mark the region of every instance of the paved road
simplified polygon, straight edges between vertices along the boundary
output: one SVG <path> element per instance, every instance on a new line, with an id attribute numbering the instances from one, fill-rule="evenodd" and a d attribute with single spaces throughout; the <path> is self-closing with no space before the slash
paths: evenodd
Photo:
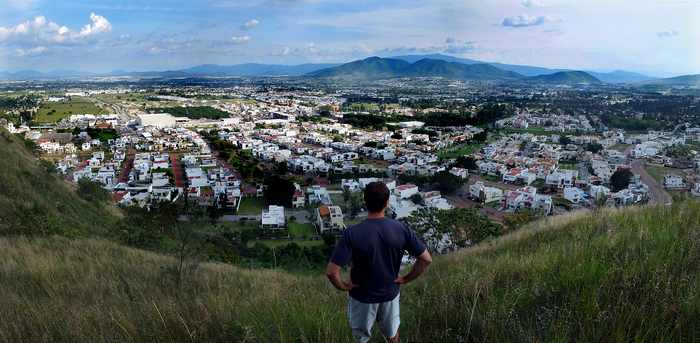
<path id="1" fill-rule="evenodd" d="M 648 173 L 644 167 L 646 163 L 642 160 L 633 160 L 631 163 L 631 168 L 633 173 L 640 175 L 641 181 L 649 187 L 650 198 L 649 203 L 654 204 L 661 204 L 670 205 L 672 202 L 672 198 L 670 194 Z"/>

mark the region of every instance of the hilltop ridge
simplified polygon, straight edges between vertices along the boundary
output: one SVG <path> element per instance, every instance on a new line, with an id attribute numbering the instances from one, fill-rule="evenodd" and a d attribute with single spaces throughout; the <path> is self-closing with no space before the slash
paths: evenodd
<path id="1" fill-rule="evenodd" d="M 645 207 L 576 214 L 551 218 L 482 245 L 437 258 L 425 277 L 402 289 L 402 337 L 407 341 L 487 341 L 510 342 L 535 341 L 621 341 L 656 342 L 691 341 L 699 334 L 695 319 L 700 313 L 700 301 L 696 295 L 700 285 L 699 241 L 700 203 L 688 202 L 668 207 Z M 218 263 L 204 263 L 190 267 L 181 285 L 175 281 L 176 258 L 124 247 L 102 239 L 0 238 L 0 258 L 7 263 L 0 271 L 0 295 L 4 304 L 0 308 L 2 340 L 10 342 L 27 341 L 78 342 L 113 341 L 226 342 L 230 341 L 267 342 L 352 342 L 343 308 L 347 296 L 333 289 L 322 276 L 302 276 L 274 270 L 251 270 Z"/>
<path id="2" fill-rule="evenodd" d="M 0 159 L 3 165 L 0 169 L 0 234 L 56 234 L 81 236 L 104 233 L 107 227 L 113 224 L 119 214 L 113 207 L 83 199 L 76 194 L 74 186 L 64 181 L 57 173 L 49 172 L 51 163 L 43 164 L 31 154 L 22 138 L 11 134 L 3 128 L 0 128 Z"/>

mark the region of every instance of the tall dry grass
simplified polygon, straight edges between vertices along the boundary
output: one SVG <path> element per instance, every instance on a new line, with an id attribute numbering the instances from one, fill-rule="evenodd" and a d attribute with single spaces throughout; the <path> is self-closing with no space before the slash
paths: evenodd
<path id="1" fill-rule="evenodd" d="M 575 214 L 539 222 L 523 230 L 463 252 L 437 259 L 425 277 L 402 289 L 402 336 L 405 341 L 438 342 L 686 342 L 699 340 L 700 298 L 700 203 L 688 202 L 668 207 L 648 207 Z M 189 270 L 181 286 L 175 282 L 173 258 L 123 247 L 104 240 L 86 239 L 73 240 L 57 237 L 34 239 L 17 237 L 0 239 L 0 342 L 351 342 L 345 315 L 345 295 L 332 290 L 323 276 L 300 276 L 272 270 L 247 270 L 223 264 L 205 263 Z"/>

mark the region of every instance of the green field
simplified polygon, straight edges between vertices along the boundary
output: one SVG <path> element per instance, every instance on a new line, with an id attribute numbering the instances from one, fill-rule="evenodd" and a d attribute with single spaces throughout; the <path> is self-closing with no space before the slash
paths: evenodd
<path id="1" fill-rule="evenodd" d="M 466 143 L 444 149 L 437 152 L 438 159 L 444 160 L 472 154 L 476 152 L 483 147 L 483 144 L 477 143 Z"/>
<path id="2" fill-rule="evenodd" d="M 558 166 L 559 166 L 560 169 L 571 170 L 578 170 L 578 168 L 576 164 L 574 163 L 563 162 L 559 162 Z"/>
<path id="3" fill-rule="evenodd" d="M 230 117 L 230 113 L 208 106 L 198 106 L 194 107 L 167 107 L 149 108 L 148 111 L 155 113 L 168 113 L 174 116 L 179 117 L 186 117 L 192 119 L 200 119 L 204 118 L 211 119 L 219 119 L 226 118 Z"/>
<path id="4" fill-rule="evenodd" d="M 615 150 L 621 152 L 623 152 L 632 145 L 628 144 L 616 144 L 611 147 L 611 150 Z"/>
<path id="5" fill-rule="evenodd" d="M 313 225 L 309 224 L 303 224 L 289 221 L 288 225 L 289 233 L 291 237 L 298 238 L 302 238 L 309 237 L 315 235 L 316 231 Z"/>
<path id="6" fill-rule="evenodd" d="M 35 122 L 40 123 L 48 123 L 57 122 L 65 118 L 75 114 L 103 114 L 109 112 L 96 106 L 95 104 L 84 98 L 75 98 L 64 102 L 44 102 L 39 109 L 34 119 Z"/>
<path id="7" fill-rule="evenodd" d="M 262 210 L 265 206 L 263 198 L 257 198 L 247 197 L 242 199 L 242 201 L 238 210 L 238 214 L 241 215 L 245 214 L 246 215 L 260 215 Z"/>

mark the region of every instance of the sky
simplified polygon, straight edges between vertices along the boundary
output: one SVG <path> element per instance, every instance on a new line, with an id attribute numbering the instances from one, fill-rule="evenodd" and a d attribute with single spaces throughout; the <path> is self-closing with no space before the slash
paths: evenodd
<path id="1" fill-rule="evenodd" d="M 148 1 L 114 0 L 0 0 L 0 70 L 75 70 L 97 72 L 120 70 L 136 71 L 177 69 L 202 64 L 272 63 L 283 64 L 346 62 L 371 56 L 438 53 L 493 62 L 600 71 L 623 69 L 659 76 L 700 73 L 700 0 L 288 0 L 154 0 Z"/>

